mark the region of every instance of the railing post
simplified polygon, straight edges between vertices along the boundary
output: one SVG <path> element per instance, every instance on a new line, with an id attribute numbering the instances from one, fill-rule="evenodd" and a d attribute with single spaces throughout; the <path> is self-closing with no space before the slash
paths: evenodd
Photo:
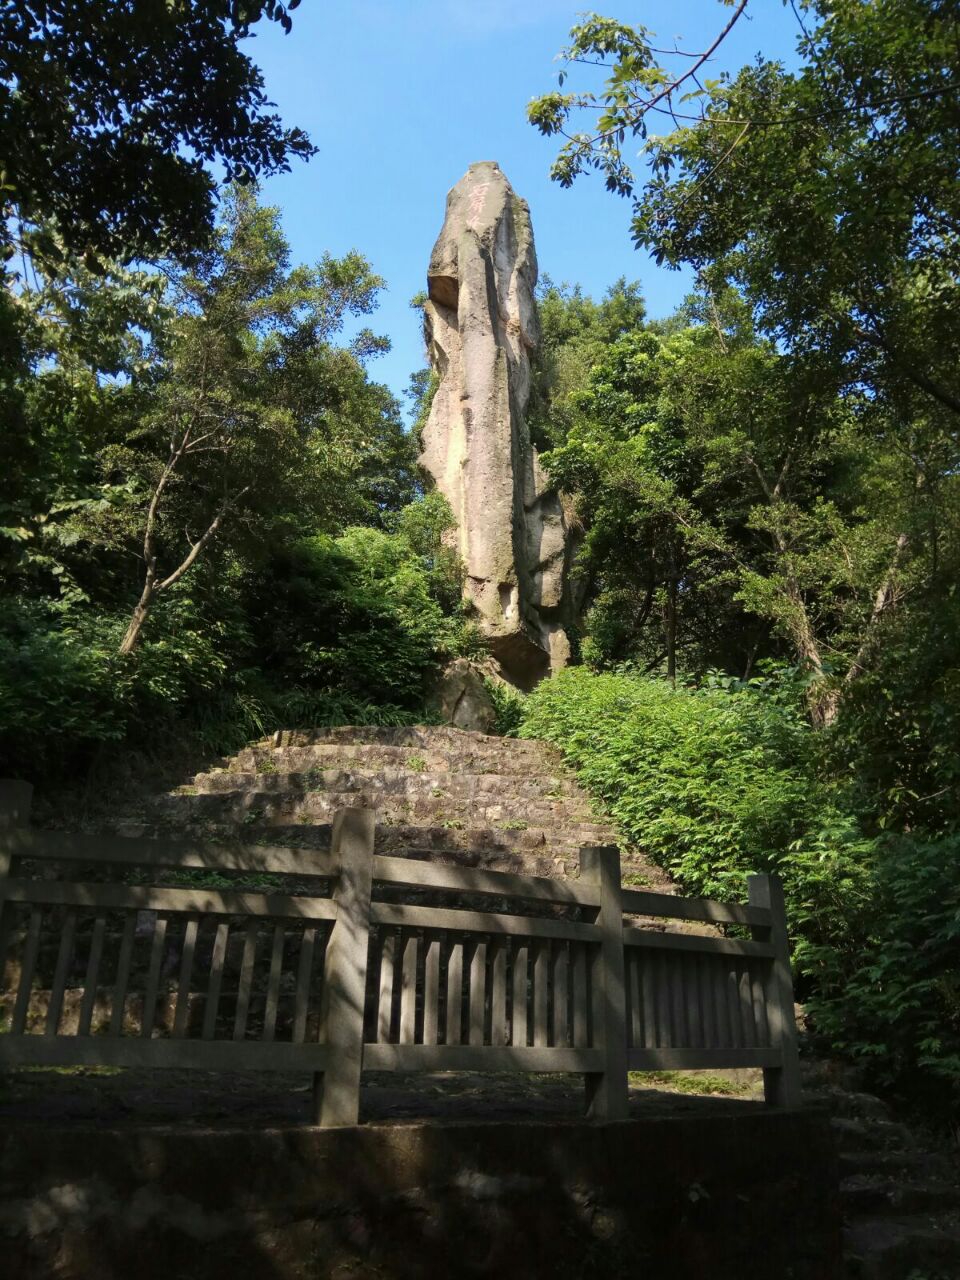
<path id="1" fill-rule="evenodd" d="M 321 1018 L 321 1039 L 330 1049 L 330 1061 L 324 1072 L 314 1077 L 314 1121 L 321 1126 L 357 1125 L 363 1050 L 363 1028 L 370 927 L 370 909 L 376 816 L 372 809 L 346 808 L 335 813 L 331 850 L 340 870 L 333 897 L 338 909 L 326 952 Z"/>
<path id="2" fill-rule="evenodd" d="M 12 859 L 10 848 L 3 841 L 4 832 L 29 825 L 33 786 L 30 782 L 0 778 L 0 991 L 5 990 L 9 916 L 5 910 L 7 885 Z"/>
<path id="3" fill-rule="evenodd" d="M 748 877 L 749 905 L 767 909 L 771 914 L 771 927 L 756 926 L 751 930 L 755 939 L 768 942 L 775 948 L 775 954 L 770 962 L 764 987 L 766 1009 L 772 1047 L 780 1049 L 782 1066 L 764 1070 L 764 1088 L 766 1103 L 780 1107 L 798 1106 L 802 1100 L 796 1025 L 784 896 L 781 879 L 776 875 L 755 875 Z"/>
<path id="4" fill-rule="evenodd" d="M 29 826 L 33 787 L 31 783 L 22 780 L 0 779 L 0 830 Z"/>
<path id="5" fill-rule="evenodd" d="M 598 887 L 600 903 L 597 919 L 602 935 L 592 973 L 593 1047 L 603 1050 L 604 1071 L 585 1075 L 587 1116 L 591 1119 L 606 1120 L 625 1119 L 628 1113 L 628 1096 L 623 926 L 619 848 L 615 846 L 589 846 L 580 849 L 580 878 Z"/>

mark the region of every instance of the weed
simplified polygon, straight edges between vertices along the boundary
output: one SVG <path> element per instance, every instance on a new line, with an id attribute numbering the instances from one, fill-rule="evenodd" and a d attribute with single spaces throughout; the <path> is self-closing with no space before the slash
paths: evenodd
<path id="1" fill-rule="evenodd" d="M 677 1071 L 632 1072 L 629 1073 L 629 1084 L 639 1087 L 662 1087 L 676 1093 L 733 1096 L 740 1096 L 750 1091 L 749 1085 L 735 1083 L 722 1077 L 706 1074 L 685 1073 Z"/>

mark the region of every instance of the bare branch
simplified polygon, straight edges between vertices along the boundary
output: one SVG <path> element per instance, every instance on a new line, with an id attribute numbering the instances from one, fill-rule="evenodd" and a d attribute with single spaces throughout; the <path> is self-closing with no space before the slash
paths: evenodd
<path id="1" fill-rule="evenodd" d="M 215 535 L 227 513 L 250 489 L 249 484 L 230 497 L 225 498 L 216 516 L 205 532 L 191 547 L 190 551 L 177 569 L 156 585 L 154 592 L 158 593 L 180 580 L 195 562 L 205 546 Z"/>
<path id="2" fill-rule="evenodd" d="M 844 685 L 852 683 L 862 671 L 873 641 L 877 625 L 885 612 L 891 607 L 895 600 L 894 589 L 899 562 L 908 543 L 908 535 L 902 531 L 897 539 L 890 563 L 876 594 L 864 637 L 852 662 L 844 678 Z"/>

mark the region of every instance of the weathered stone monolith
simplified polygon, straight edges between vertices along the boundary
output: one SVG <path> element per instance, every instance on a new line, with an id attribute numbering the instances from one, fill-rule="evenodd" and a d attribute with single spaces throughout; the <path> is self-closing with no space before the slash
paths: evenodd
<path id="1" fill-rule="evenodd" d="M 529 208 L 516 194 L 495 162 L 474 163 L 447 196 L 446 218 L 430 259 L 425 320 L 430 361 L 440 380 L 423 433 L 422 464 L 451 505 L 457 523 L 456 544 L 466 568 L 465 594 L 475 607 L 481 629 L 508 680 L 527 688 L 550 670 L 566 664 L 570 651 L 567 630 L 574 612 L 569 587 L 570 536 L 562 502 L 543 474 L 524 419 L 530 388 L 530 357 L 539 340 L 534 296 L 537 268 Z"/>

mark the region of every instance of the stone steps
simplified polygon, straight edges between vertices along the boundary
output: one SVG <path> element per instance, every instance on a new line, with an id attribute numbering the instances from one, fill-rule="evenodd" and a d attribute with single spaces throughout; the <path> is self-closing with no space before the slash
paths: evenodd
<path id="1" fill-rule="evenodd" d="M 481 748 L 465 745 L 462 751 L 445 742 L 437 747 L 336 742 L 307 745 L 273 747 L 258 743 L 241 751 L 229 767 L 241 771 L 262 772 L 265 766 L 270 771 L 307 772 L 313 769 L 365 769 L 370 771 L 391 768 L 409 772 L 490 774 L 499 776 L 556 777 L 563 775 L 563 767 L 558 759 L 537 744 L 538 752 L 521 754 L 509 753 L 499 754 L 488 745 Z"/>
<path id="2" fill-rule="evenodd" d="M 157 803 L 156 813 L 181 817 L 184 821 L 201 820 L 249 822 L 256 821 L 271 825 L 295 822 L 329 822 L 338 809 L 351 806 L 375 809 L 382 821 L 431 826 L 450 824 L 521 832 L 535 826 L 564 836 L 573 829 L 589 843 L 608 843 L 614 838 L 610 825 L 597 821 L 587 807 L 574 801 L 516 800 L 506 797 L 497 802 L 430 795 L 415 797 L 357 789 L 287 794 L 263 790 L 190 794 L 174 794 Z"/>
<path id="3" fill-rule="evenodd" d="M 338 808 L 356 806 L 377 810 L 377 852 L 396 856 L 424 857 L 488 869 L 543 875 L 577 874 L 581 846 L 618 842 L 615 829 L 596 814 L 590 797 L 567 771 L 557 750 L 538 742 L 499 738 L 446 726 L 383 727 L 361 726 L 283 731 L 251 745 L 154 802 L 144 816 L 146 825 L 160 835 L 187 832 L 194 838 L 324 848 L 329 842 L 329 825 Z M 670 889 L 669 880 L 642 861 L 626 858 L 627 880 Z"/>
<path id="4" fill-rule="evenodd" d="M 844 1232 L 844 1250 L 849 1276 L 864 1280 L 951 1280 L 960 1275 L 960 1215 L 946 1215 L 936 1218 L 918 1214 L 899 1217 L 860 1217 Z"/>
<path id="5" fill-rule="evenodd" d="M 459 771 L 416 772 L 391 766 L 378 769 L 366 766 L 353 768 L 320 768 L 286 771 L 274 769 L 265 772 L 222 769 L 196 775 L 192 785 L 178 789 L 179 794 L 194 792 L 205 794 L 252 791 L 269 792 L 293 796 L 328 791 L 361 791 L 372 794 L 399 795 L 407 798 L 448 797 L 452 799 L 505 798 L 519 802 L 545 800 L 583 799 L 582 792 L 574 781 L 554 775 L 505 774 Z"/>
<path id="6" fill-rule="evenodd" d="M 881 1174 L 858 1172 L 842 1179 L 840 1185 L 840 1199 L 845 1212 L 850 1217 L 866 1213 L 877 1216 L 910 1214 L 960 1208 L 960 1187 L 953 1183 L 942 1181 L 907 1181 L 899 1177 L 894 1178 Z"/>
<path id="7" fill-rule="evenodd" d="M 854 1280 L 951 1280 L 960 1275 L 960 1169 L 954 1157 L 926 1146 L 917 1130 L 895 1120 L 883 1100 L 851 1089 L 833 1088 L 820 1097 L 834 1113 L 831 1122 L 838 1140 L 841 1177 L 839 1192 L 844 1221 L 844 1253 L 847 1276 Z"/>
<path id="8" fill-rule="evenodd" d="M 421 725 L 398 727 L 372 726 L 347 726 L 325 727 L 306 730 L 282 730 L 256 745 L 268 744 L 275 748 L 284 748 L 338 744 L 388 746 L 403 748 L 425 747 L 431 749 L 442 747 L 460 753 L 478 749 L 488 751 L 495 757 L 502 759 L 513 757 L 542 758 L 549 756 L 559 762 L 560 756 L 556 749 L 545 743 L 528 739 L 508 738 L 455 728 L 448 725 Z"/>

